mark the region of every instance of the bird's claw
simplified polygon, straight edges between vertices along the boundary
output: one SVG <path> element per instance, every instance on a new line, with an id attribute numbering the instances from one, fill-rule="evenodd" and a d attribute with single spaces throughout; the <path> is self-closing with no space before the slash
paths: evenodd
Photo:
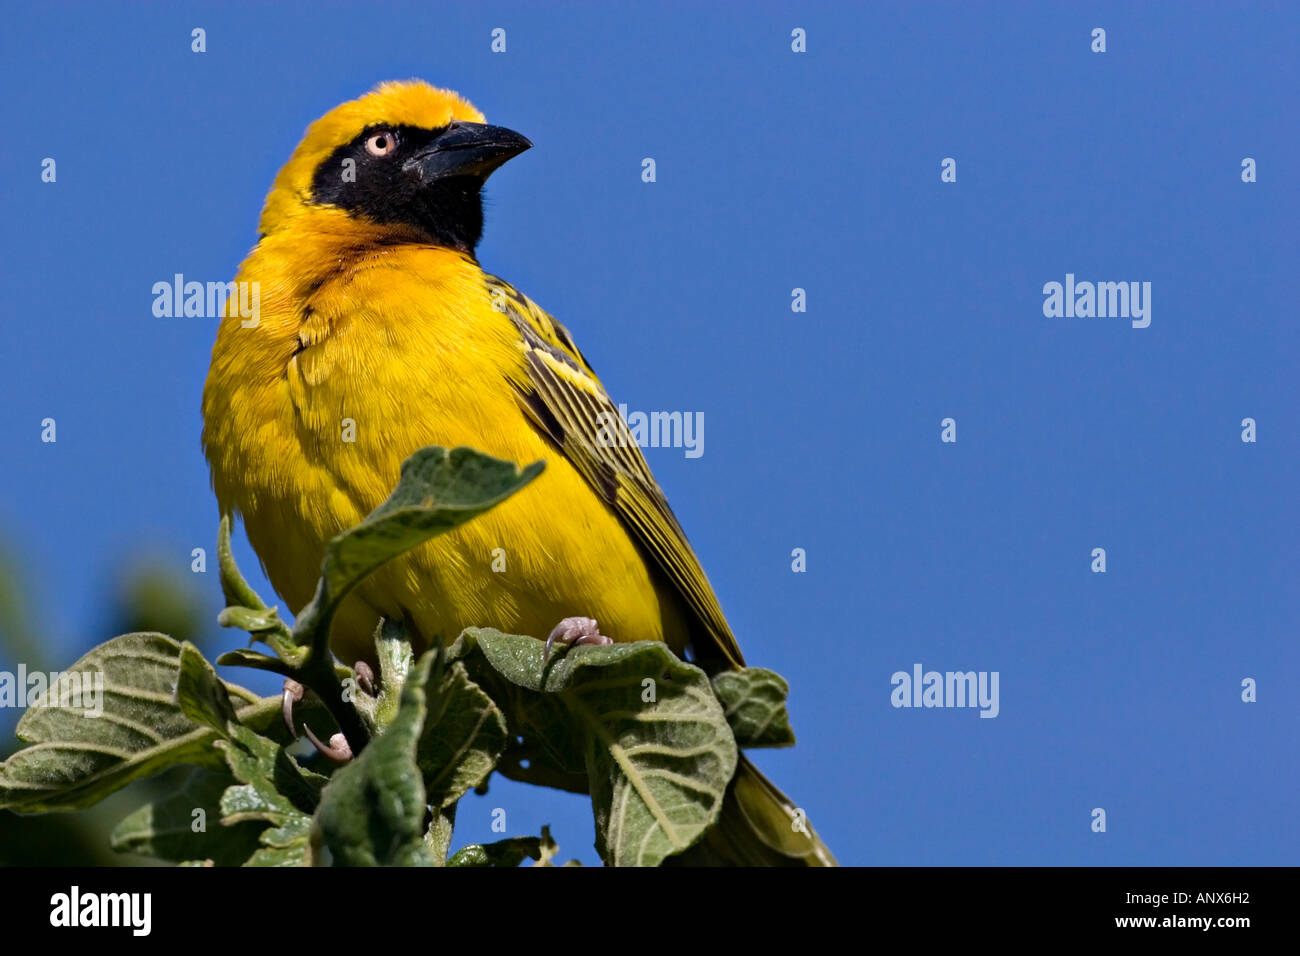
<path id="1" fill-rule="evenodd" d="M 302 700 L 304 693 L 304 686 L 290 678 L 286 678 L 283 686 L 282 703 L 282 716 L 290 734 L 296 737 L 296 731 L 294 726 L 293 713 L 294 705 Z"/>
<path id="2" fill-rule="evenodd" d="M 597 620 L 586 617 L 567 617 L 557 624 L 546 640 L 543 661 L 543 666 L 548 663 L 553 645 L 557 643 L 566 648 L 581 645 L 595 645 L 600 646 L 612 644 L 612 639 L 600 633 Z"/>
<path id="3" fill-rule="evenodd" d="M 315 748 L 327 758 L 336 763 L 346 763 L 352 759 L 353 754 L 345 736 L 341 733 L 334 734 L 328 745 L 322 743 L 304 722 L 303 731 Z M 282 695 L 282 716 L 291 735 L 297 736 L 293 714 L 294 705 L 302 700 L 305 692 L 303 685 L 289 677 L 285 679 Z M 358 665 L 358 683 L 368 682 L 373 689 L 373 675 L 367 666 L 364 676 L 360 669 L 363 665 Z"/>
<path id="4" fill-rule="evenodd" d="M 373 697 L 375 694 L 375 687 L 374 672 L 366 662 L 362 661 L 358 661 L 355 665 L 354 670 L 356 680 L 359 687 L 368 695 Z"/>
<path id="5" fill-rule="evenodd" d="M 332 736 L 328 745 L 322 743 L 311 730 L 308 726 L 304 724 L 304 731 L 309 740 L 316 749 L 329 760 L 339 764 L 346 763 L 353 758 L 353 754 L 345 736 L 341 733 L 337 733 Z"/>

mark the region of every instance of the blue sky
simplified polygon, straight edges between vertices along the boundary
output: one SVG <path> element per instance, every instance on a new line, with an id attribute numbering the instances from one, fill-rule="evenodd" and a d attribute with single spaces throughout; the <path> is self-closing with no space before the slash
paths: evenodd
<path id="1" fill-rule="evenodd" d="M 382 80 L 415 76 L 455 89 L 536 145 L 492 177 L 480 260 L 566 322 L 615 398 L 633 409 L 703 412 L 704 456 L 651 448 L 646 455 L 701 557 L 749 660 L 788 677 L 798 747 L 755 757 L 803 807 L 842 862 L 858 864 L 1294 864 L 1297 860 L 1297 549 L 1296 314 L 1297 9 L 1284 4 L 738 5 L 712 12 L 661 3 L 634 7 L 414 3 L 349 6 L 27 5 L 9 10 L 0 42 L 5 210 L 0 388 L 0 539 L 21 556 L 41 632 L 60 665 L 106 637 L 105 588 L 122 559 L 148 552 L 188 570 L 191 548 L 214 545 L 217 515 L 199 442 L 199 400 L 216 325 L 211 319 L 155 319 L 150 287 L 178 272 L 203 281 L 230 279 L 251 245 L 266 189 L 312 119 Z M 488 838 L 491 809 L 504 807 L 512 836 L 551 824 L 564 853 L 595 861 L 585 800 L 502 781 L 461 807 L 457 842 Z M 892 708 L 890 675 L 924 669 L 999 672 L 1000 711 Z M 1151 282 L 1152 321 L 1044 317 L 1042 287 L 1077 280 Z M 198 583 L 213 618 L 221 597 L 212 571 Z M 241 538 L 238 559 L 268 597 L 255 557 Z M 210 652 L 241 643 L 213 625 Z M 39 441 L 44 417 L 57 419 L 57 444 Z M 956 419 L 957 443 L 940 442 L 940 420 Z M 1090 832 L 1092 808 L 1107 810 L 1107 833 Z M 494 27 L 507 29 L 507 53 L 489 51 Z M 207 53 L 190 52 L 192 28 L 206 29 Z M 1090 52 L 1092 28 L 1107 30 L 1107 52 Z M 939 182 L 944 157 L 957 160 L 957 182 Z M 807 572 L 791 572 L 791 549 L 807 549 Z M 1258 182 L 1241 182 L 1242 158 L 1256 159 Z M 1258 681 L 1258 702 L 1241 702 L 1242 679 Z M 807 30 L 807 53 L 790 51 L 793 28 Z M 1258 442 L 1240 441 L 1244 417 L 1258 422 Z M 42 158 L 57 160 L 57 182 L 41 182 Z M 657 182 L 641 182 L 642 158 L 656 159 Z M 1095 547 L 1106 548 L 1107 573 L 1090 572 Z M 791 312 L 793 288 L 806 289 L 807 312 Z M 225 675 L 270 692 L 254 674 Z"/>

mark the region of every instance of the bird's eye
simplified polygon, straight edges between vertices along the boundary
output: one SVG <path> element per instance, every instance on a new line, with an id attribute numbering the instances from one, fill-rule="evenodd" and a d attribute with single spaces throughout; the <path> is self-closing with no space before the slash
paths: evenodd
<path id="1" fill-rule="evenodd" d="M 379 157 L 388 156 L 396 150 L 398 141 L 397 132 L 390 130 L 381 130 L 370 135 L 366 140 L 365 147 L 372 156 Z"/>

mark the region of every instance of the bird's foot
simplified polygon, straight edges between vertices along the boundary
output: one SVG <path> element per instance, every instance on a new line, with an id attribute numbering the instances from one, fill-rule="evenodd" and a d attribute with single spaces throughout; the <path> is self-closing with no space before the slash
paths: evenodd
<path id="1" fill-rule="evenodd" d="M 331 736 L 329 744 L 323 744 L 315 735 L 308 726 L 304 724 L 304 731 L 309 740 L 316 749 L 328 759 L 335 763 L 342 764 L 352 760 L 353 754 L 346 738 L 342 733 L 337 733 Z"/>
<path id="2" fill-rule="evenodd" d="M 358 686 L 369 696 L 373 697 L 376 693 L 376 687 L 375 676 L 372 668 L 364 661 L 357 661 L 353 669 Z"/>
<path id="3" fill-rule="evenodd" d="M 553 644 L 558 643 L 566 648 L 581 645 L 608 645 L 614 643 L 611 638 L 601 634 L 596 619 L 584 617 L 567 617 L 559 622 L 546 640 L 543 662 L 544 667 L 549 659 Z"/>
<path id="4" fill-rule="evenodd" d="M 321 742 L 304 722 L 303 731 L 315 748 L 327 758 L 336 763 L 346 763 L 352 759 L 353 754 L 345 736 L 341 733 L 333 734 L 328 745 Z M 294 724 L 293 709 L 295 704 L 303 699 L 305 691 L 303 685 L 290 678 L 285 678 L 282 695 L 282 715 L 291 735 L 298 736 Z"/>
<path id="5" fill-rule="evenodd" d="M 294 725 L 293 710 L 296 703 L 302 700 L 304 693 L 304 686 L 291 678 L 285 678 L 282 694 L 282 718 L 291 735 L 296 738 L 297 732 Z"/>

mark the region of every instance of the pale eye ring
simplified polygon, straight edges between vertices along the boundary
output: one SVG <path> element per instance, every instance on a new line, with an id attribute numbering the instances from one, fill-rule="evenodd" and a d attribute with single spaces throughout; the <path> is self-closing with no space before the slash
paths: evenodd
<path id="1" fill-rule="evenodd" d="M 366 149 L 369 154 L 376 157 L 382 157 L 390 155 L 396 151 L 398 143 L 397 132 L 385 129 L 377 131 L 368 136 L 365 142 Z"/>

